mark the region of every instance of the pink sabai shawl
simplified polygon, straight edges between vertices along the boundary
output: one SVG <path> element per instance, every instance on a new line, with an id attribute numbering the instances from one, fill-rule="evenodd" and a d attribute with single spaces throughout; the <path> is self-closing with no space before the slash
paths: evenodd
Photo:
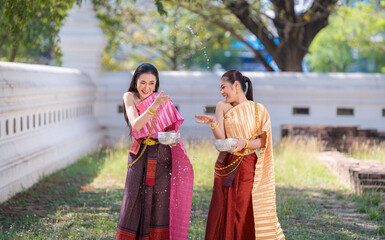
<path id="1" fill-rule="evenodd" d="M 193 180 L 194 176 L 193 169 L 182 142 L 181 139 L 176 146 L 171 147 L 172 157 L 172 170 L 171 181 L 170 204 L 170 240 L 181 240 L 187 239 L 188 233 L 191 209 L 193 185 Z M 168 126 L 172 126 L 172 130 L 178 132 L 179 126 L 183 123 L 184 119 L 176 109 L 172 101 L 168 101 L 160 106 L 157 113 L 156 123 L 151 137 L 158 139 L 158 132 L 165 131 Z M 136 107 L 138 111 L 139 115 L 143 114 L 153 102 L 159 93 L 155 92 L 139 104 Z M 153 116 L 144 127 L 139 131 L 132 130 L 132 134 L 136 139 L 145 138 L 149 135 Z"/>

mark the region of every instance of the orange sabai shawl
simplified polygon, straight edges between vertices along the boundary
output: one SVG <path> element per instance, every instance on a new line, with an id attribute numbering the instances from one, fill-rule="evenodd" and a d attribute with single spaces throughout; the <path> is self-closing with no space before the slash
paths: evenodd
<path id="1" fill-rule="evenodd" d="M 264 147 L 260 149 L 260 156 L 256 164 L 252 192 L 252 200 L 255 230 L 255 238 L 259 240 L 266 239 L 277 239 L 281 240 L 285 238 L 277 217 L 276 208 L 276 203 L 275 182 L 271 127 L 270 117 L 268 112 L 263 105 L 252 101 L 245 101 L 229 110 L 224 116 L 226 135 L 229 137 L 239 136 L 250 140 L 254 139 L 259 135 L 266 134 L 266 143 Z M 252 150 L 246 150 L 252 153 Z"/>

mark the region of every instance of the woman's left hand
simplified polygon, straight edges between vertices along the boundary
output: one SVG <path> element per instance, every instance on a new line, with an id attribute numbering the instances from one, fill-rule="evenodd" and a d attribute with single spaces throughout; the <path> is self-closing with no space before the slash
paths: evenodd
<path id="1" fill-rule="evenodd" d="M 235 136 L 237 137 L 233 137 L 237 139 L 237 143 L 231 146 L 231 147 L 235 147 L 235 149 L 231 151 L 230 152 L 232 153 L 241 151 L 246 145 L 246 143 L 244 139 L 238 136 Z"/>

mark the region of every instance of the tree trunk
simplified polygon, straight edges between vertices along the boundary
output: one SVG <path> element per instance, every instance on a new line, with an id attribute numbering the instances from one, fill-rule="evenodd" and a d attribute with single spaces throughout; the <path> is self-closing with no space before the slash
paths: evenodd
<path id="1" fill-rule="evenodd" d="M 281 64 L 276 63 L 281 71 L 296 72 L 303 72 L 302 64 L 303 58 L 301 59 L 296 58 L 298 57 L 292 57 L 290 56 L 297 53 L 293 52 L 290 55 L 290 53 L 286 55 L 283 56 L 284 58 Z M 282 60 L 281 58 L 280 60 Z"/>
<path id="2" fill-rule="evenodd" d="M 175 58 L 177 57 L 171 59 L 171 70 L 175 71 L 178 70 L 177 63 L 177 59 Z"/>
<path id="3" fill-rule="evenodd" d="M 291 36 L 284 42 L 279 44 L 275 52 L 273 52 L 272 56 L 274 60 L 279 67 L 280 71 L 299 72 L 303 72 L 302 65 L 303 59 L 307 52 L 308 46 L 304 47 L 301 43 L 304 36 L 300 32 L 303 30 L 299 29 L 293 29 L 290 34 Z"/>
<path id="4" fill-rule="evenodd" d="M 13 44 L 11 55 L 9 60 L 10 62 L 14 62 L 16 57 L 17 52 L 19 47 L 19 40 L 17 41 Z"/>
<path id="5" fill-rule="evenodd" d="M 9 35 L 5 34 L 1 37 L 0 42 L 0 50 L 7 39 L 9 37 L 7 36 Z"/>
<path id="6" fill-rule="evenodd" d="M 171 70 L 175 71 L 178 70 L 178 57 L 179 53 L 178 55 L 179 50 L 178 52 L 177 40 L 174 34 L 174 38 L 173 36 L 172 40 L 174 44 L 173 45 L 173 50 L 171 60 Z"/>
<path id="7" fill-rule="evenodd" d="M 240 21 L 247 29 L 259 39 L 264 46 L 266 51 L 271 55 L 281 71 L 293 71 L 295 72 L 302 71 L 302 61 L 312 41 L 319 31 L 328 24 L 328 18 L 337 0 L 314 0 L 310 8 L 305 12 L 298 15 L 295 14 L 293 1 L 271 1 L 275 9 L 276 17 L 272 19 L 276 28 L 278 35 L 279 42 L 277 45 L 274 40 L 275 36 L 268 29 L 259 15 L 251 13 L 251 8 L 248 0 L 228 0 L 224 1 L 226 6 Z"/>

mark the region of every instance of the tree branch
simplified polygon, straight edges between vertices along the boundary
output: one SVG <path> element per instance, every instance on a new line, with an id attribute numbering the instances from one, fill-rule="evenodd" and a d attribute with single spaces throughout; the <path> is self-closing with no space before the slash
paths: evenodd
<path id="1" fill-rule="evenodd" d="M 19 40 L 18 40 L 16 41 L 15 41 L 12 47 L 11 55 L 9 60 L 10 62 L 14 62 L 16 57 L 17 52 L 19 47 Z"/>
<path id="2" fill-rule="evenodd" d="M 181 3 L 180 6 L 202 17 L 204 20 L 209 21 L 215 24 L 225 30 L 230 32 L 234 37 L 243 43 L 255 54 L 258 59 L 264 66 L 268 71 L 274 71 L 273 69 L 266 61 L 259 51 L 255 49 L 241 36 L 232 28 L 224 22 L 216 20 L 202 13 L 195 9 L 193 9 L 186 5 Z"/>
<path id="3" fill-rule="evenodd" d="M 295 5 L 294 0 L 284 0 L 286 1 L 278 0 L 271 0 L 272 3 L 274 7 L 276 16 L 274 17 L 277 18 L 281 18 L 281 16 L 281 12 L 284 11 L 284 15 L 282 17 L 284 17 L 284 19 L 291 22 L 295 22 L 297 21 L 295 13 L 295 8 L 294 10 Z"/>
<path id="4" fill-rule="evenodd" d="M 172 55 L 168 54 L 169 53 L 165 50 L 163 50 L 159 48 L 156 50 L 158 51 L 167 58 L 170 59 L 174 58 L 173 57 Z"/>
<path id="5" fill-rule="evenodd" d="M 311 16 L 310 17 L 310 21 L 309 19 L 308 24 L 305 25 L 305 31 L 306 37 L 303 39 L 302 44 L 306 49 L 309 47 L 314 38 L 322 28 L 326 27 L 328 24 L 328 18 L 333 9 L 334 6 L 337 2 L 337 0 L 314 0 L 312 5 L 305 13 L 301 14 L 302 19 L 305 15 Z"/>
<path id="6" fill-rule="evenodd" d="M 249 10 L 249 5 L 247 1 L 243 0 L 230 0 L 226 1 L 226 5 L 231 12 L 244 24 L 247 29 L 251 31 L 254 35 L 258 37 L 258 38 L 270 54 L 275 58 L 275 54 L 277 47 L 274 41 L 274 37 L 272 33 L 270 33 L 264 25 L 259 17 L 255 16 L 258 22 L 255 22 L 251 17 Z"/>

